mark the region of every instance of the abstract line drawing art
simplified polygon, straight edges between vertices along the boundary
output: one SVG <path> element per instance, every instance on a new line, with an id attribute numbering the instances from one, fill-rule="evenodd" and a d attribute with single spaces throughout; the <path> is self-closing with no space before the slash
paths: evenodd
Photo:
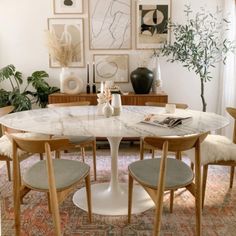
<path id="1" fill-rule="evenodd" d="M 57 14 L 79 14 L 83 13 L 83 0 L 54 0 L 54 13 Z"/>
<path id="2" fill-rule="evenodd" d="M 136 36 L 136 47 L 141 49 L 146 48 L 152 49 L 161 47 L 165 43 L 169 41 L 168 21 L 170 18 L 170 0 L 161 0 L 156 4 L 145 4 L 139 3 L 137 4 Z"/>
<path id="3" fill-rule="evenodd" d="M 69 67 L 83 67 L 85 66 L 84 59 L 84 55 L 83 24 L 83 19 L 75 18 L 72 19 L 68 18 L 50 18 L 49 20 L 48 18 L 48 23 L 49 31 L 55 34 L 58 39 L 63 43 L 72 45 L 73 51 L 71 62 L 69 63 Z M 50 67 L 60 67 L 59 63 L 51 58 L 50 56 Z"/>
<path id="4" fill-rule="evenodd" d="M 89 8 L 90 30 L 90 49 L 130 49 L 131 47 L 131 0 L 89 0 Z"/>
<path id="5" fill-rule="evenodd" d="M 111 81 L 119 83 L 127 83 L 128 81 L 129 69 L 128 71 L 129 65 L 129 56 L 126 54 L 108 54 L 110 55 L 104 54 L 95 54 L 94 56 L 95 70 L 95 82 L 107 81 Z"/>

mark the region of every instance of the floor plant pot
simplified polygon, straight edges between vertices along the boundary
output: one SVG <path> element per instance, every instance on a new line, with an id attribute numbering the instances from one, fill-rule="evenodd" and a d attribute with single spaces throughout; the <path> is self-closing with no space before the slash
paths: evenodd
<path id="1" fill-rule="evenodd" d="M 131 82 L 134 90 L 136 94 L 148 94 L 150 91 L 153 81 L 154 75 L 152 71 L 145 67 L 139 67 L 131 73 Z"/>

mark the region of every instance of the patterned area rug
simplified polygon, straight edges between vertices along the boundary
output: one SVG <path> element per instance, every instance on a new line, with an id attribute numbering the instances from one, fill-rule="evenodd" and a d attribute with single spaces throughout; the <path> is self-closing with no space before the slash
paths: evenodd
<path id="1" fill-rule="evenodd" d="M 127 224 L 127 216 L 105 216 L 93 214 L 93 223 L 89 225 L 88 220 L 87 213 L 75 206 L 72 201 L 73 192 L 60 206 L 60 210 L 63 233 L 66 236 L 117 236 L 121 235 L 128 236 L 148 236 L 152 234 L 154 219 L 154 208 L 137 215 L 132 215 L 132 224 Z M 229 190 L 229 179 L 228 168 L 215 166 L 209 169 L 205 205 L 203 213 L 203 235 L 221 235 L 230 236 L 236 235 L 236 186 Z M 194 199 L 188 191 L 181 189 L 175 192 L 174 211 L 171 215 L 169 212 L 169 193 L 165 194 L 163 214 L 161 231 L 164 236 L 177 235 L 184 236 L 195 235 L 195 216 Z M 54 235 L 51 215 L 48 212 L 46 195 L 42 193 L 32 191 L 25 196 L 23 205 L 21 207 L 21 216 L 22 236 L 50 236 Z M 12 183 L 7 181 L 5 166 L 0 169 L 1 173 L 0 185 L 1 189 L 1 202 L 2 236 L 14 236 L 14 221 L 12 191 Z M 139 159 L 138 148 L 126 148 L 121 149 L 119 156 L 119 178 L 121 182 L 127 182 L 127 168 L 128 164 Z M 110 176 L 110 154 L 108 149 L 104 150 L 97 150 L 97 182 L 105 182 L 109 180 Z M 23 169 L 35 162 L 38 158 L 31 157 L 31 158 L 22 162 Z M 63 158 L 80 159 L 75 153 L 63 154 Z M 86 162 L 92 166 L 91 152 L 87 152 Z M 147 158 L 150 158 L 150 154 L 146 153 Z M 76 187 L 81 188 L 83 183 Z M 93 172 L 91 178 L 93 183 Z"/>

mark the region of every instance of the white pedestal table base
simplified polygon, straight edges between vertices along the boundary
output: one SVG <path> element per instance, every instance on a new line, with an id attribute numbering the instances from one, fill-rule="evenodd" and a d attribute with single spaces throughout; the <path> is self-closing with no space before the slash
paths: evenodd
<path id="1" fill-rule="evenodd" d="M 119 183 L 118 176 L 118 167 L 117 163 L 118 153 L 121 137 L 107 137 L 109 142 L 111 151 L 111 178 L 109 183 L 95 184 L 91 185 L 92 209 L 92 213 L 100 214 L 105 215 L 126 215 L 128 212 L 128 188 L 127 184 Z M 142 187 L 134 185 L 133 192 L 133 206 L 132 213 L 139 213 L 151 208 L 154 204 L 148 195 Z M 82 209 L 87 210 L 86 192 L 84 187 L 75 193 L 73 197 L 73 201 L 75 205 Z"/>
<path id="2" fill-rule="evenodd" d="M 104 215 L 128 215 L 128 185 L 124 183 L 119 183 L 120 190 L 119 192 L 113 193 L 109 187 L 109 183 L 104 183 L 100 184 L 95 184 L 91 185 L 92 203 L 92 213 Z M 133 191 L 132 214 L 140 213 L 153 207 L 154 205 L 153 201 L 151 200 L 149 196 L 144 189 L 140 186 L 134 185 Z M 75 205 L 84 210 L 87 211 L 86 189 L 82 188 L 75 193 L 73 197 L 73 201 Z"/>

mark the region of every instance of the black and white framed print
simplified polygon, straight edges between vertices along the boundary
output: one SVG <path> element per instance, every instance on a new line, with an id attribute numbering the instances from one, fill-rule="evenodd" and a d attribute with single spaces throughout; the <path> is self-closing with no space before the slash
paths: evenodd
<path id="1" fill-rule="evenodd" d="M 168 27 L 168 21 L 171 16 L 171 0 L 151 0 L 147 1 L 141 1 L 137 2 L 136 9 L 136 49 L 151 49 L 160 48 L 162 45 L 170 40 L 170 33 Z"/>
<path id="2" fill-rule="evenodd" d="M 89 0 L 89 5 L 90 35 L 90 49 L 99 50 L 120 50 L 131 49 L 131 4 L 132 6 L 131 0 Z"/>

